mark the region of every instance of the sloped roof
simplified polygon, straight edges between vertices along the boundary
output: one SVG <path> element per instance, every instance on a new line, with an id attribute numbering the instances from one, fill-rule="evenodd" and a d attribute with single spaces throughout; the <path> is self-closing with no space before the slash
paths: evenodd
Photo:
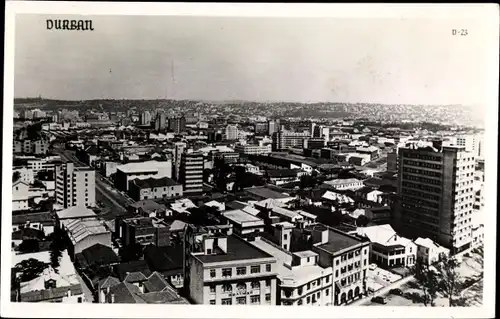
<path id="1" fill-rule="evenodd" d="M 109 276 L 99 281 L 99 287 L 100 289 L 104 289 L 110 287 L 112 287 L 119 284 L 120 282 L 117 278 L 112 276 Z"/>
<path id="2" fill-rule="evenodd" d="M 75 206 L 59 211 L 57 211 L 56 214 L 60 220 L 61 219 L 79 218 L 86 217 L 97 217 L 97 216 L 94 211 L 88 208 L 81 206 Z"/>
<path id="3" fill-rule="evenodd" d="M 141 293 L 140 289 L 136 286 L 130 283 L 126 282 L 122 282 L 117 285 L 110 287 L 110 295 L 114 295 L 114 303 L 147 303 L 143 299 L 139 297 Z"/>
<path id="4" fill-rule="evenodd" d="M 82 264 L 79 264 L 83 267 L 88 267 L 92 265 L 110 265 L 118 263 L 120 261 L 118 257 L 111 247 L 106 246 L 100 243 L 94 245 L 85 249 L 80 253 L 76 254 L 76 256 Z M 84 258 L 82 259 L 78 256 L 80 255 Z"/>
<path id="5" fill-rule="evenodd" d="M 394 230 L 389 224 L 380 225 L 367 227 L 360 227 L 356 230 L 359 235 L 367 237 L 372 243 L 376 243 L 385 246 L 390 246 L 399 245 L 406 246 L 412 242 L 412 241 L 404 237 L 398 235 Z"/>
<path id="6" fill-rule="evenodd" d="M 164 290 L 167 288 L 168 284 L 158 272 L 153 272 L 146 282 L 144 282 L 144 286 L 145 286 L 148 292 L 159 292 Z"/>

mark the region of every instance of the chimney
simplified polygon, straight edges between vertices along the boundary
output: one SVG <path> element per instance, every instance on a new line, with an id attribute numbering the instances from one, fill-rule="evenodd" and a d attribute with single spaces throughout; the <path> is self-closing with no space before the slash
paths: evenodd
<path id="1" fill-rule="evenodd" d="M 220 237 L 222 238 L 218 238 L 218 242 L 217 243 L 219 248 L 225 253 L 227 253 L 227 237 Z"/>
<path id="2" fill-rule="evenodd" d="M 113 292 L 111 295 L 111 303 L 115 303 L 115 295 Z"/>

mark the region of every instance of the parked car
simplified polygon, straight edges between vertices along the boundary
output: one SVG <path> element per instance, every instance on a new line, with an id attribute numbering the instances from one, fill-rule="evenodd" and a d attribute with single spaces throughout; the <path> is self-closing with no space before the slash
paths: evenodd
<path id="1" fill-rule="evenodd" d="M 381 296 L 377 296 L 375 297 L 374 297 L 370 300 L 373 302 L 382 304 L 386 304 L 387 302 L 386 298 Z"/>
<path id="2" fill-rule="evenodd" d="M 373 270 L 372 271 L 376 269 L 378 266 L 375 264 L 373 263 L 369 265 L 369 270 Z"/>
<path id="3" fill-rule="evenodd" d="M 403 291 L 402 290 L 398 288 L 393 288 L 395 289 L 392 289 L 388 292 L 391 294 L 402 296 L 403 295 Z"/>

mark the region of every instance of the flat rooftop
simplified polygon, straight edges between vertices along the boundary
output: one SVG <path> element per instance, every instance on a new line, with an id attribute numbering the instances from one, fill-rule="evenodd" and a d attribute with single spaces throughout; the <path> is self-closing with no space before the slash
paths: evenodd
<path id="1" fill-rule="evenodd" d="M 317 247 L 325 250 L 333 254 L 350 247 L 363 243 L 363 241 L 354 238 L 354 237 L 344 233 L 330 229 L 329 232 L 328 242 L 326 244 L 318 245 Z"/>
<path id="2" fill-rule="evenodd" d="M 249 243 L 249 242 L 234 235 L 227 236 L 227 253 L 225 253 L 214 255 L 194 255 L 203 263 L 213 263 L 231 261 L 246 260 L 266 258 L 272 258 L 273 256 Z"/>
<path id="3" fill-rule="evenodd" d="M 263 198 L 268 198 L 277 199 L 286 198 L 290 197 L 290 196 L 282 194 L 282 193 L 275 191 L 265 187 L 257 187 L 253 188 L 245 189 L 245 191 L 251 194 L 262 197 Z"/>
<path id="4" fill-rule="evenodd" d="M 233 210 L 224 212 L 223 215 L 227 218 L 233 221 L 238 223 L 251 222 L 256 222 L 261 221 L 263 224 L 263 220 L 248 213 L 244 211 L 237 209 L 239 210 Z"/>

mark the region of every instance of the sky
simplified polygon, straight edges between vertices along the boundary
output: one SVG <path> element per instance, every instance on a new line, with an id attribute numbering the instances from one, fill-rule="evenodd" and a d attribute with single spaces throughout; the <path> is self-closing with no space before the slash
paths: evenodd
<path id="1" fill-rule="evenodd" d="M 14 88 L 16 97 L 41 97 L 73 100 L 106 98 L 127 99 L 145 99 L 168 98 L 218 101 L 225 100 L 370 103 L 403 104 L 484 104 L 487 98 L 488 44 L 485 40 L 481 21 L 416 19 L 262 18 L 153 16 L 49 16 L 24 14 L 16 16 L 15 43 L 15 71 Z M 46 30 L 46 18 L 93 19 L 94 32 Z M 468 28 L 468 36 L 451 36 L 454 29 Z"/>

